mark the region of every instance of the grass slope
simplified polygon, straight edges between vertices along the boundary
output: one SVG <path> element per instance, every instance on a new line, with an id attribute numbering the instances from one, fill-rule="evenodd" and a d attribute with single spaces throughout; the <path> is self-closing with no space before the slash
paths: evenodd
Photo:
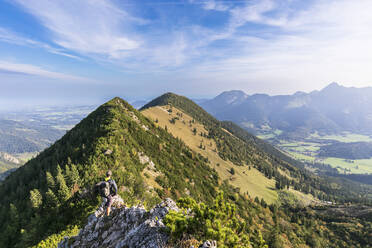
<path id="1" fill-rule="evenodd" d="M 168 106 L 161 106 L 151 107 L 143 110 L 141 113 L 157 122 L 160 127 L 165 128 L 173 135 L 183 140 L 191 149 L 209 159 L 211 168 L 212 166 L 218 173 L 222 181 L 223 180 L 229 180 L 230 184 L 236 187 L 240 187 L 241 193 L 249 193 L 249 196 L 263 198 L 269 203 L 274 203 L 277 199 L 277 194 L 275 190 L 275 180 L 266 178 L 263 174 L 253 167 L 249 170 L 247 166 L 237 166 L 228 160 L 224 160 L 218 155 L 216 143 L 213 139 L 200 136 L 200 133 L 209 133 L 202 124 L 197 121 L 193 121 L 193 117 L 174 107 Z M 234 168 L 236 174 L 232 175 L 230 172 L 230 168 Z M 173 118 L 178 118 L 174 124 L 170 122 Z M 198 131 L 195 135 L 193 131 L 194 127 Z M 203 148 L 200 147 L 202 144 Z"/>

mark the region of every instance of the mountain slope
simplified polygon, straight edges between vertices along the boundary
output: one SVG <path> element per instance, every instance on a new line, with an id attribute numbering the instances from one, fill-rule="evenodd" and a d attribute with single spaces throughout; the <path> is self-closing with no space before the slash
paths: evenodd
<path id="1" fill-rule="evenodd" d="M 151 205 L 159 201 L 160 197 L 171 196 L 175 198 L 188 195 L 207 202 L 212 200 L 215 195 L 215 189 L 217 185 L 217 175 L 204 161 L 201 157 L 193 153 L 181 142 L 163 130 L 158 128 L 123 100 L 116 98 L 100 107 L 77 125 L 56 143 L 13 173 L 3 182 L 0 188 L 0 195 L 5 196 L 0 200 L 1 246 L 5 247 L 36 242 L 49 234 L 61 231 L 68 225 L 74 224 L 81 225 L 85 220 L 87 215 L 96 204 L 95 199 L 81 199 L 80 195 L 84 190 L 103 178 L 106 169 L 112 169 L 121 194 L 127 204 L 142 201 L 146 204 Z M 141 173 L 148 166 L 148 170 L 153 171 L 153 175 L 158 175 L 154 179 L 161 187 L 155 189 L 145 185 L 145 178 Z M 43 200 L 30 202 L 30 191 Z M 154 164 L 148 163 L 141 163 L 142 156 L 148 156 Z M 78 171 L 78 176 L 71 173 L 73 167 Z M 6 215 L 11 211 L 15 215 Z M 21 229 L 25 230 L 19 235 Z M 34 206 L 33 210 L 30 205 Z"/>
<path id="2" fill-rule="evenodd" d="M 211 167 L 215 169 L 222 180 L 229 180 L 229 183 L 236 187 L 239 187 L 241 193 L 248 193 L 253 197 L 263 198 L 269 203 L 277 202 L 277 194 L 273 189 L 275 186 L 275 180 L 267 178 L 255 168 L 247 169 L 249 167 L 237 166 L 229 160 L 225 160 L 220 157 L 217 150 L 217 146 L 215 140 L 204 135 L 208 132 L 203 125 L 184 112 L 176 108 L 167 105 L 161 106 L 151 107 L 140 112 L 154 121 L 161 127 L 165 129 L 174 136 L 184 141 L 186 145 L 196 152 L 207 158 Z M 235 171 L 233 176 L 230 171 L 232 167 Z M 167 112 L 172 108 L 172 112 Z M 174 120 L 172 125 L 170 120 Z"/>

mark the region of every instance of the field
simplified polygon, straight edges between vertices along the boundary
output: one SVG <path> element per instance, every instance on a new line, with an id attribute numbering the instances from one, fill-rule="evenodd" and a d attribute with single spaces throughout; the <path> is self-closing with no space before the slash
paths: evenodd
<path id="1" fill-rule="evenodd" d="M 318 150 L 323 146 L 335 141 L 348 143 L 351 142 L 372 142 L 372 138 L 370 136 L 358 134 L 348 133 L 350 132 L 345 132 L 339 135 L 331 135 L 321 136 L 316 133 L 311 135 L 307 138 L 303 140 L 299 141 L 290 141 L 280 140 L 277 146 L 286 153 L 296 159 L 306 162 L 314 163 L 327 164 L 332 167 L 337 169 L 339 173 L 354 174 L 365 174 L 372 173 L 372 158 L 368 159 L 354 159 L 356 160 L 331 157 L 318 157 Z M 274 132 L 272 136 L 276 137 Z"/>
<path id="2" fill-rule="evenodd" d="M 372 138 L 370 136 L 358 134 L 354 134 L 349 132 L 343 132 L 342 134 L 338 135 L 330 135 L 320 136 L 316 133 L 311 135 L 309 138 L 315 138 L 325 140 L 334 140 L 336 141 L 348 143 L 349 142 L 372 142 Z"/>
<path id="3" fill-rule="evenodd" d="M 347 160 L 339 158 L 327 158 L 322 161 L 326 164 L 330 164 L 333 167 L 338 169 L 340 173 L 348 173 L 363 174 L 372 173 L 372 159 L 349 160 Z"/>

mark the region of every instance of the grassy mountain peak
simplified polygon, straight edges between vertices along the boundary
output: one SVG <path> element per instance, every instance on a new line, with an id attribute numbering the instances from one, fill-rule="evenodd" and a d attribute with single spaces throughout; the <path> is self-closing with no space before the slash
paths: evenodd
<path id="1" fill-rule="evenodd" d="M 183 110 L 184 112 L 188 114 L 194 118 L 198 121 L 208 126 L 219 126 L 219 121 L 212 116 L 197 104 L 188 98 L 183 96 L 168 92 L 155 99 L 151 101 L 147 104 L 143 106 L 140 110 L 141 111 L 148 108 L 156 106 L 170 105 Z"/>

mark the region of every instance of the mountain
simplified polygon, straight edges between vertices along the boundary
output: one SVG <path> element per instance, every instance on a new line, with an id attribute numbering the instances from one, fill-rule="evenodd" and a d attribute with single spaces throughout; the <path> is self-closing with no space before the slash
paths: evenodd
<path id="1" fill-rule="evenodd" d="M 265 241 L 272 247 L 320 247 L 324 245 L 331 247 L 367 247 L 370 230 L 370 220 L 342 218 L 318 215 L 316 208 L 310 205 L 306 207 L 298 198 L 307 196 L 315 200 L 314 204 L 320 204 L 322 209 L 327 207 L 323 200 L 331 200 L 335 202 L 367 203 L 365 196 L 370 194 L 369 188 L 318 177 L 263 149 L 264 145 L 234 125 L 221 123 L 187 98 L 167 93 L 148 104 L 139 112 L 121 98 L 115 98 L 99 107 L 56 142 L 7 177 L 0 185 L 0 247 L 53 247 L 67 236 L 74 236 L 90 222 L 89 217 L 100 204 L 100 198 L 93 194 L 92 186 L 103 178 L 107 169 L 111 169 L 119 188 L 119 194 L 127 206 L 142 204 L 148 209 L 169 197 L 178 200 L 176 205 L 184 210 L 179 213 L 171 212 L 166 218 L 166 229 L 174 243 L 186 236 L 201 241 L 207 239 L 217 239 L 219 247 L 264 247 Z M 250 198 L 250 192 L 267 183 L 269 194 L 275 193 L 281 195 L 269 206 L 263 197 Z M 161 125 L 161 119 L 153 121 L 145 116 L 146 112 L 155 109 L 167 114 L 167 127 Z M 234 183 L 244 175 L 249 175 L 251 187 L 243 191 Z M 103 217 L 95 227 L 103 236 L 103 229 L 109 230 L 114 223 Z M 170 131 L 180 122 L 192 130 L 183 129 L 184 136 L 178 137 Z M 197 138 L 200 147 L 197 153 L 193 140 L 187 143 L 180 137 L 189 137 L 189 133 Z M 346 228 L 351 235 L 347 236 L 339 233 Z M 93 236 L 84 236 L 85 242 Z M 306 192 L 314 194 L 310 197 Z M 254 178 L 262 180 L 257 182 Z"/>
<path id="2" fill-rule="evenodd" d="M 225 112 L 232 107 L 240 104 L 245 101 L 248 97 L 243 91 L 233 90 L 232 91 L 224 92 L 219 95 L 216 97 L 210 100 L 206 100 L 202 102 L 197 103 L 207 110 L 211 110 L 209 112 L 213 115 L 214 115 L 221 111 L 221 112 Z"/>
<path id="3" fill-rule="evenodd" d="M 104 172 L 109 168 L 113 171 L 123 197 L 127 204 L 137 201 L 143 201 L 150 205 L 160 201 L 160 197 L 169 196 L 177 197 L 190 195 L 200 200 L 207 201 L 213 199 L 214 189 L 217 184 L 215 172 L 207 166 L 199 156 L 190 152 L 186 146 L 166 132 L 158 128 L 123 100 L 116 98 L 97 109 L 72 129 L 61 139 L 6 178 L 0 188 L 1 201 L 1 247 L 7 247 L 19 244 L 31 244 L 61 230 L 71 224 L 82 224 L 90 210 L 91 200 L 87 199 L 79 200 L 77 193 L 103 178 Z M 36 201 L 34 209 L 30 208 L 30 192 L 41 201 Z M 149 156 L 153 162 L 148 164 L 142 161 Z M 18 216 L 16 220 L 8 213 L 12 211 Z M 21 229 L 25 230 L 23 235 L 18 235 Z"/>
<path id="4" fill-rule="evenodd" d="M 246 97 L 246 99 L 237 102 L 221 101 L 226 95 L 235 95 L 236 91 L 228 92 L 224 92 L 210 101 L 202 103 L 201 106 L 221 120 L 230 120 L 238 124 L 248 130 L 255 132 L 262 130 L 282 130 L 287 137 L 305 137 L 311 133 L 328 134 L 339 133 L 343 131 L 347 131 L 357 133 L 366 133 L 371 134 L 372 118 L 372 109 L 368 107 L 372 105 L 372 87 L 362 88 L 344 87 L 336 83 L 332 83 L 320 91 L 314 91 L 310 93 L 298 92 L 292 95 L 287 95 L 271 96 L 263 94 L 256 94 Z M 240 95 L 245 94 L 241 91 Z"/>

